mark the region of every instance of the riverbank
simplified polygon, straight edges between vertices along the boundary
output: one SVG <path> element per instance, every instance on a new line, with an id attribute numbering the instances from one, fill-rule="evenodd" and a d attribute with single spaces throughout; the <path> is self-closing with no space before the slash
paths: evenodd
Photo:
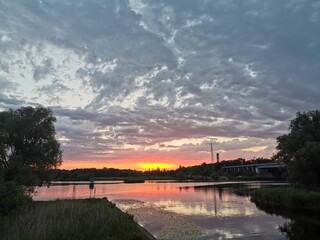
<path id="1" fill-rule="evenodd" d="M 251 195 L 251 200 L 258 206 L 265 206 L 286 208 L 298 210 L 304 210 L 312 212 L 320 212 L 320 192 L 314 191 L 308 191 L 303 189 L 299 189 L 291 187 L 279 187 L 275 188 L 261 188 L 254 191 Z"/>
<path id="2" fill-rule="evenodd" d="M 123 212 L 112 203 L 104 199 L 87 199 L 83 200 L 71 200 L 40 202 L 34 202 L 27 208 L 18 212 L 13 212 L 8 216 L 0 218 L 0 235 L 2 240 L 29 239 L 46 239 L 50 240 L 57 239 L 61 240 L 74 239 L 80 240 L 91 239 L 143 240 L 154 239 L 134 221 L 133 216 Z"/>

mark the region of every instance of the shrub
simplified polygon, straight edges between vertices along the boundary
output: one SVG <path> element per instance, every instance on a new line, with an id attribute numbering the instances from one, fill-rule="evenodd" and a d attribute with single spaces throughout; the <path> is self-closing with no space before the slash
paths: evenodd
<path id="1" fill-rule="evenodd" d="M 24 207 L 25 205 L 30 203 L 31 202 L 31 198 L 27 193 L 26 195 L 26 191 L 23 186 L 18 185 L 13 181 L 5 182 L 1 173 L 0 171 L 0 216 L 4 216 L 10 213 L 12 210 Z"/>

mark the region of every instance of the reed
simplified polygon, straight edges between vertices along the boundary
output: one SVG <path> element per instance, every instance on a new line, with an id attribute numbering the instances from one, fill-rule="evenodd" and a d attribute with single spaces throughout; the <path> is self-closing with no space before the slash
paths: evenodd
<path id="1" fill-rule="evenodd" d="M 88 199 L 84 200 L 62 200 L 46 202 L 33 202 L 28 209 L 17 212 L 13 212 L 7 216 L 0 219 L 1 224 L 0 229 L 0 235 L 3 240 L 29 239 L 58 240 L 76 239 L 79 240 L 91 239 L 134 240 L 144 240 L 148 238 L 133 219 L 133 216 L 122 212 L 112 203 L 104 199 Z"/>
<path id="2" fill-rule="evenodd" d="M 251 196 L 251 199 L 254 203 L 266 206 L 272 206 L 288 208 L 295 209 L 313 211 L 320 212 L 320 192 L 315 191 L 311 191 L 290 187 L 282 187 L 278 188 L 261 188 L 254 191 Z"/>

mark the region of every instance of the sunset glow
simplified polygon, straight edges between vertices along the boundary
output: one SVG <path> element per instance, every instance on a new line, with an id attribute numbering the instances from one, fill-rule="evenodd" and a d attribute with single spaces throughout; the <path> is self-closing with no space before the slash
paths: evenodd
<path id="1" fill-rule="evenodd" d="M 168 163 L 157 163 L 151 162 L 153 163 L 144 162 L 140 162 L 142 163 L 137 163 L 140 169 L 145 171 L 148 170 L 158 170 L 156 169 L 165 170 L 172 170 L 177 168 L 177 166 L 176 164 Z"/>
<path id="2" fill-rule="evenodd" d="M 115 162 L 113 163 L 102 161 L 89 161 L 91 160 L 83 161 L 74 161 L 64 160 L 61 166 L 57 167 L 60 169 L 65 169 L 67 170 L 85 168 L 94 168 L 98 169 L 107 168 L 129 169 L 139 170 L 137 164 L 135 163 L 125 162 L 127 163 L 119 163 Z"/>
<path id="3" fill-rule="evenodd" d="M 62 165 L 57 168 L 62 169 L 68 169 L 66 170 L 81 168 L 95 168 L 99 169 L 106 168 L 130 169 L 138 170 L 140 171 L 157 170 L 158 168 L 161 170 L 173 170 L 179 167 L 177 166 L 179 165 L 172 163 L 150 162 L 138 162 L 134 161 L 130 162 L 126 161 L 122 163 L 116 162 L 112 163 L 105 161 L 89 161 L 91 160 L 83 161 L 70 161 L 66 160 L 64 161 L 63 161 Z M 187 165 L 191 165 L 193 164 L 189 164 Z"/>

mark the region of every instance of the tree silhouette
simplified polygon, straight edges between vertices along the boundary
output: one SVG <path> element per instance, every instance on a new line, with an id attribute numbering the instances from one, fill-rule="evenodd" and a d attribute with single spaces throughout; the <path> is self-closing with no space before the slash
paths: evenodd
<path id="1" fill-rule="evenodd" d="M 4 174 L 4 181 L 13 181 L 21 185 L 28 186 L 32 186 L 40 183 L 47 178 L 47 174 L 48 170 L 54 168 L 60 164 L 62 160 L 62 152 L 60 149 L 60 145 L 55 138 L 55 132 L 54 123 L 56 119 L 53 115 L 51 109 L 40 106 L 36 107 L 23 107 L 16 110 L 12 110 L 0 112 L 0 166 Z"/>
<path id="2" fill-rule="evenodd" d="M 291 183 L 310 189 L 320 189 L 320 110 L 299 113 L 297 113 L 295 118 L 291 122 L 289 128 L 289 133 L 278 137 L 277 140 L 278 144 L 276 148 L 280 151 L 274 156 L 279 160 L 288 163 L 288 169 L 287 173 L 288 179 Z"/>

